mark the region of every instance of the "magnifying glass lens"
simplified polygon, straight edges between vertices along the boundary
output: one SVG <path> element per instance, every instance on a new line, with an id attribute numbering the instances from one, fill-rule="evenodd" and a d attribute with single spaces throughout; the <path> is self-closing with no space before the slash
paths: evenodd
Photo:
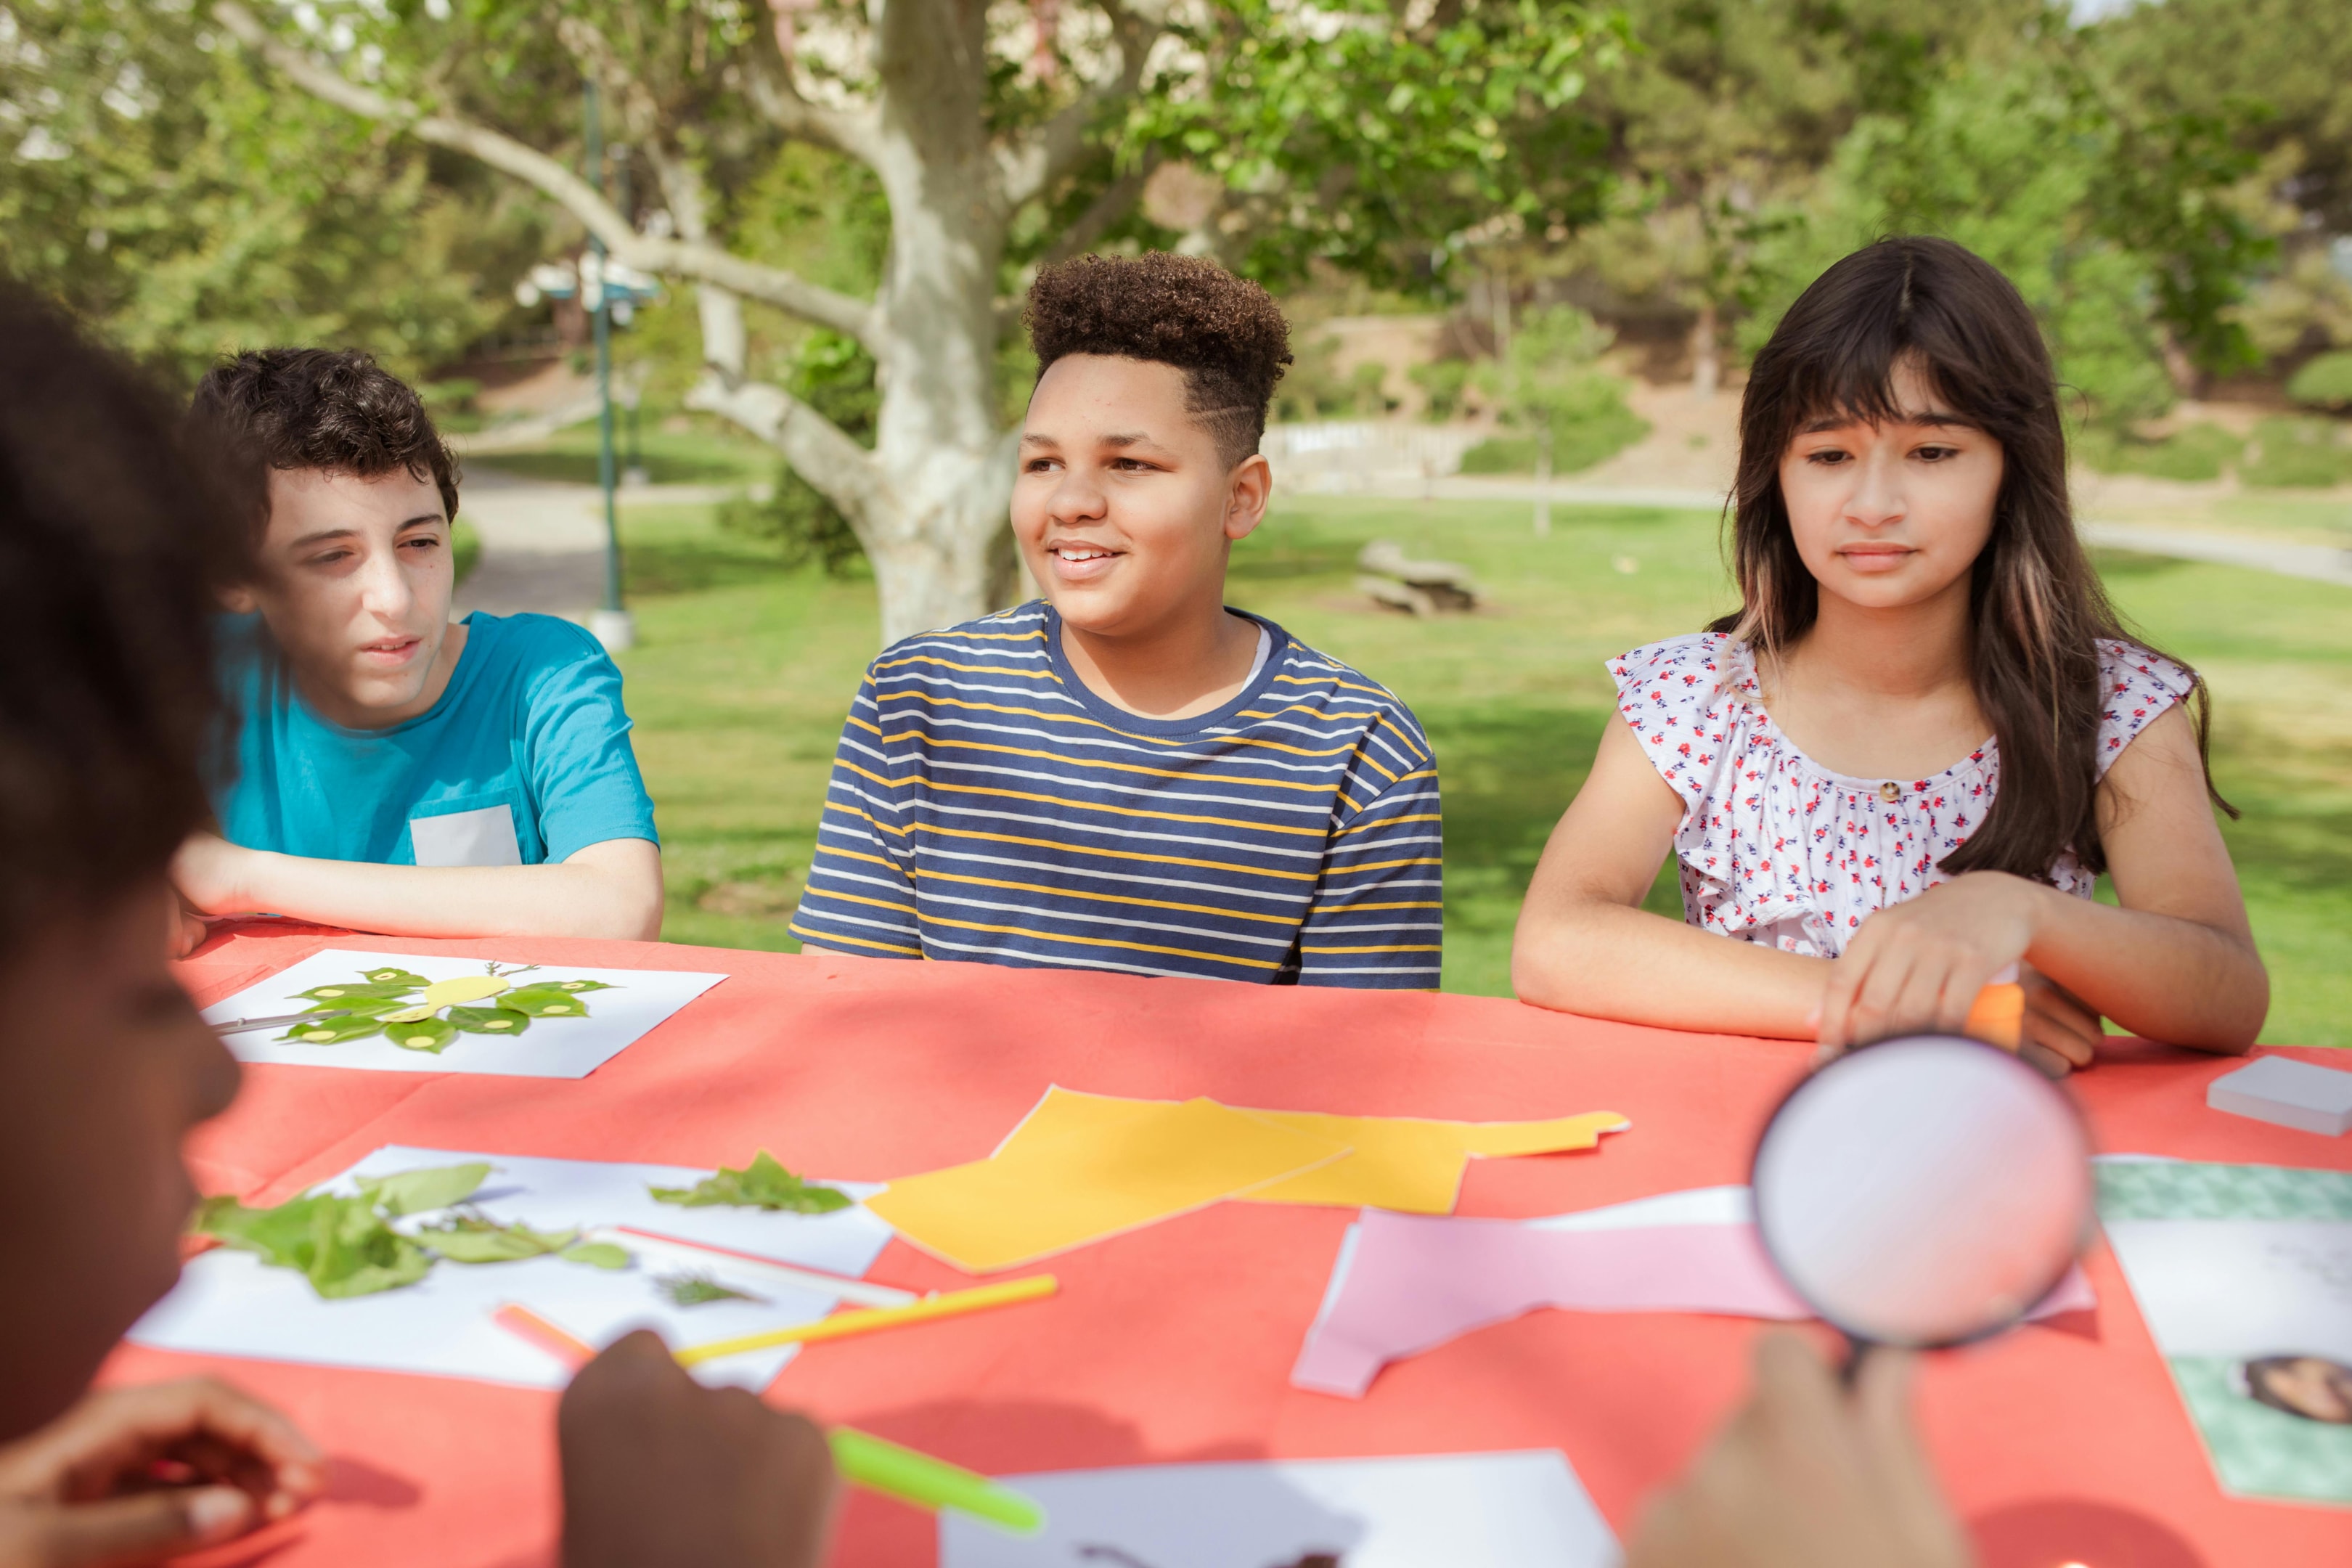
<path id="1" fill-rule="evenodd" d="M 1860 1341 L 1918 1348 L 1970 1341 L 2012 1323 L 2054 1288 L 2083 1246 L 2094 1210 L 2089 1147 L 2082 1121 L 2061 1090 L 2017 1057 L 1959 1037 L 1925 1037 L 1886 1042 L 1840 1058 L 1794 1090 L 1769 1124 L 1757 1153 L 1753 1178 L 1759 1237 L 1794 1290 L 1825 1320 Z"/>

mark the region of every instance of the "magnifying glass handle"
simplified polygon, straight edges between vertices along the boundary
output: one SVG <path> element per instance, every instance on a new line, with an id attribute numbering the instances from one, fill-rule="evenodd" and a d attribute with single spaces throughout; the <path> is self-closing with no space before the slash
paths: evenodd
<path id="1" fill-rule="evenodd" d="M 1848 1352 L 1839 1372 L 1841 1388 L 1850 1393 L 1855 1388 L 1864 1361 L 1876 1347 L 1874 1342 L 1856 1337 L 1848 1332 L 1845 1336 Z"/>

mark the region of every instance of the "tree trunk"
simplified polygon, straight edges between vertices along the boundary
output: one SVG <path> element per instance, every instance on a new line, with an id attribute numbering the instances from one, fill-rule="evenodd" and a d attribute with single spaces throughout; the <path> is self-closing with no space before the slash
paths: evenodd
<path id="1" fill-rule="evenodd" d="M 1716 302 L 1711 298 L 1702 303 L 1690 335 L 1690 344 L 1693 361 L 1692 394 L 1696 402 L 1711 401 L 1718 389 L 1721 371 L 1718 310 Z"/>

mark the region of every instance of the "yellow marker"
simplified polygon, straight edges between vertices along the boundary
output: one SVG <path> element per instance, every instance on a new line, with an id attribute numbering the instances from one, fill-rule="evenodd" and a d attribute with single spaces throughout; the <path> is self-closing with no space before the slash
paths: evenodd
<path id="1" fill-rule="evenodd" d="M 925 1297 L 906 1306 L 841 1312 L 813 1322 L 683 1348 L 674 1353 L 680 1365 L 691 1366 L 724 1356 L 884 1330 L 1041 1299 L 1056 1293 L 1059 1281 L 1052 1275 L 1038 1275 L 958 1291 Z"/>

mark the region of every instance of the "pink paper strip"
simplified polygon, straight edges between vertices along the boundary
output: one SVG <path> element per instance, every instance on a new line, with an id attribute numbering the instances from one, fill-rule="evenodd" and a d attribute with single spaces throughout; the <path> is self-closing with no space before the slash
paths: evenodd
<path id="1" fill-rule="evenodd" d="M 1547 1307 L 1591 1311 L 1685 1311 L 1794 1321 L 1812 1315 L 1781 1280 L 1748 1225 L 1688 1225 L 1587 1230 L 1537 1229 L 1520 1221 L 1412 1215 L 1363 1210 L 1332 1298 L 1310 1331 L 1292 1373 L 1294 1385 L 1348 1397 L 1361 1397 L 1384 1363 L 1434 1348 L 1466 1332 Z M 2077 1269 L 2033 1315 L 2093 1307 L 2096 1300 Z"/>

